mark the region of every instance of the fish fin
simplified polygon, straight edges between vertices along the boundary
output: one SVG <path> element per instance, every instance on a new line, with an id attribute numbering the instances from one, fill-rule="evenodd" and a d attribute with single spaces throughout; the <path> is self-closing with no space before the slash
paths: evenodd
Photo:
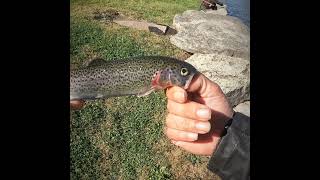
<path id="1" fill-rule="evenodd" d="M 92 67 L 101 65 L 107 62 L 106 60 L 100 58 L 96 58 L 91 60 L 85 65 L 88 67 Z"/>
<path id="2" fill-rule="evenodd" d="M 148 89 L 145 91 L 143 91 L 137 94 L 137 97 L 141 97 L 146 96 L 150 94 L 155 91 L 155 88 L 153 87 L 150 88 L 152 89 Z"/>

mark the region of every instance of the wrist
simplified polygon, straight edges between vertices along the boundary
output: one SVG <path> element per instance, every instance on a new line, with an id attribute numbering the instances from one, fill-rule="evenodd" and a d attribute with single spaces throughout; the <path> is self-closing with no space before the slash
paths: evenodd
<path id="1" fill-rule="evenodd" d="M 219 147 L 220 144 L 223 138 L 227 133 L 227 132 L 233 121 L 233 118 L 229 118 L 229 119 L 224 122 L 226 122 L 224 128 L 221 133 L 219 137 L 217 138 L 216 139 L 213 143 L 213 147 L 214 147 L 211 155 L 214 156 L 215 154 L 215 153 Z M 232 114 L 232 117 L 234 117 L 235 113 L 234 111 Z"/>

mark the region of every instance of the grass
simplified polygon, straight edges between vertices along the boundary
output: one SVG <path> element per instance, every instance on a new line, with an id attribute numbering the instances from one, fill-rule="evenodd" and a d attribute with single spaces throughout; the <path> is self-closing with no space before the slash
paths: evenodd
<path id="1" fill-rule="evenodd" d="M 217 178 L 206 169 L 206 164 L 208 159 L 190 154 L 172 145 L 166 138 L 163 133 L 166 111 L 166 98 L 163 92 L 157 92 L 145 97 L 139 98 L 134 96 L 120 97 L 114 97 L 106 100 L 88 101 L 83 109 L 76 111 L 71 111 L 71 132 L 70 136 L 71 142 L 70 146 L 71 166 L 71 179 L 179 179 L 183 177 L 187 179 L 210 179 Z M 134 30 L 113 24 L 105 24 L 93 20 L 89 15 L 97 8 L 103 9 L 112 8 L 138 19 L 143 19 L 166 23 L 170 22 L 175 14 L 198 5 L 196 1 L 171 1 L 167 0 L 150 2 L 145 0 L 135 1 L 78 1 L 73 0 L 71 4 L 71 20 L 70 59 L 72 69 L 83 65 L 86 61 L 95 57 L 100 57 L 106 59 L 113 59 L 144 55 L 161 55 L 179 57 L 184 53 L 169 43 L 168 37 L 160 36 L 147 32 Z"/>
<path id="2" fill-rule="evenodd" d="M 171 24 L 173 18 L 175 14 L 180 13 L 188 9 L 198 9 L 200 4 L 198 0 L 128 0 L 124 1 L 108 0 L 71 0 L 71 2 L 74 6 L 71 8 L 77 9 L 82 8 L 85 6 L 89 6 L 95 8 L 110 8 L 121 11 L 123 14 L 134 17 L 136 19 L 142 19 L 154 22 L 156 23 Z"/>
<path id="3" fill-rule="evenodd" d="M 106 102 L 101 101 L 89 103 L 84 109 L 72 113 L 73 118 L 72 123 L 71 144 L 72 174 L 75 179 L 83 178 L 96 179 L 104 176 L 116 178 L 120 177 L 124 179 L 138 178 L 142 170 L 148 171 L 148 177 L 158 177 L 161 179 L 167 177 L 171 177 L 170 171 L 168 171 L 168 164 L 164 162 L 160 163 L 155 159 L 162 158 L 157 153 L 152 150 L 155 143 L 162 138 L 163 114 L 153 112 L 164 112 L 165 102 L 164 94 L 160 92 L 144 98 L 128 97 L 109 98 Z"/>

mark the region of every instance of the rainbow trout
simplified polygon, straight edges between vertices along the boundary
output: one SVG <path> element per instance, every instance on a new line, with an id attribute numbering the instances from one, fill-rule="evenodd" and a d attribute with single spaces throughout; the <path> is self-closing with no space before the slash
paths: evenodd
<path id="1" fill-rule="evenodd" d="M 145 57 L 138 57 L 119 60 L 106 61 L 102 59 L 96 59 L 91 61 L 86 67 L 74 70 L 71 70 L 70 85 L 70 100 L 77 100 L 81 99 L 86 100 L 101 99 L 116 96 L 137 95 L 138 97 L 145 96 L 156 90 L 161 90 L 171 86 L 178 86 L 187 89 L 193 77 L 198 71 L 191 65 L 186 62 L 169 57 L 153 56 L 147 56 Z"/>

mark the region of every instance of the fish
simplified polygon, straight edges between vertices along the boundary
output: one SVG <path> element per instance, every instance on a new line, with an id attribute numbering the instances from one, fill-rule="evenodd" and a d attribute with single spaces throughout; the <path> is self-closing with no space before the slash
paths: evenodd
<path id="1" fill-rule="evenodd" d="M 194 76 L 198 73 L 197 69 L 189 63 L 172 57 L 160 56 L 142 56 L 138 57 L 133 57 L 124 59 L 112 60 L 106 60 L 99 58 L 93 60 L 86 66 L 81 68 L 70 70 L 70 100 L 86 100 L 105 99 L 110 97 L 114 97 L 134 95 L 138 97 L 146 96 L 153 92 L 165 89 L 172 86 L 178 86 L 187 89 Z"/>

